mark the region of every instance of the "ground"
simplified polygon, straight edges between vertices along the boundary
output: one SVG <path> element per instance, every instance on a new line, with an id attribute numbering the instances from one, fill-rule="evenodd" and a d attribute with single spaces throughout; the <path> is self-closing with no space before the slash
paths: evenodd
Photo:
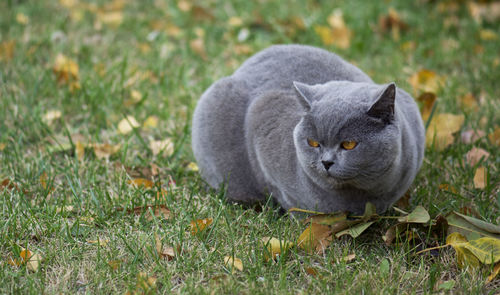
<path id="1" fill-rule="evenodd" d="M 318 0 L 274 1 L 161 1 L 5 0 L 0 5 L 0 182 L 0 293 L 157 293 L 245 294 L 334 293 L 357 294 L 454 292 L 471 294 L 498 293 L 500 280 L 484 283 L 491 269 L 458 269 L 453 249 L 417 254 L 422 245 L 408 244 L 387 246 L 381 238 L 390 222 L 379 222 L 356 239 L 345 237 L 334 241 L 323 254 L 309 254 L 296 247 L 275 261 L 268 260 L 260 239 L 267 236 L 295 242 L 305 227 L 300 220 L 292 219 L 270 203 L 257 208 L 247 208 L 226 202 L 222 193 L 206 192 L 195 165 L 190 145 L 190 119 L 199 96 L 214 81 L 233 72 L 250 55 L 273 44 L 296 43 L 313 45 L 334 51 L 362 69 L 378 83 L 394 82 L 417 98 L 426 90 L 438 96 L 431 118 L 450 113 L 459 117 L 456 133 L 445 135 L 445 142 L 427 147 L 424 164 L 409 193 L 412 198 L 408 210 L 422 204 L 432 217 L 465 207 L 490 223 L 499 223 L 500 193 L 498 141 L 492 135 L 500 124 L 499 17 L 490 6 L 497 2 L 449 1 L 322 1 Z M 19 262 L 23 247 L 42 258 L 37 267 Z M 214 220 L 206 229 L 192 236 L 190 221 L 206 218 Z M 490 156 L 473 165 L 466 155 L 475 146 Z M 226 255 L 242 259 L 243 271 L 233 270 L 223 262 Z M 146 205 L 164 205 L 170 211 L 152 216 Z M 156 181 L 152 187 L 135 185 L 129 181 L 141 177 Z M 156 248 L 158 241 L 176 252 L 174 259 Z M 477 141 L 464 140 L 471 129 L 480 135 Z M 483 182 L 474 178 L 482 166 L 487 176 Z M 354 260 L 342 261 L 348 254 L 356 254 Z M 418 101 L 425 113 L 425 101 Z"/>

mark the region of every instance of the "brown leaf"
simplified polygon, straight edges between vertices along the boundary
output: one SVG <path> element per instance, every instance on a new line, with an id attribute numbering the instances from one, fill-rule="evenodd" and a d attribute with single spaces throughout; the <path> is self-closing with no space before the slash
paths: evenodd
<path id="1" fill-rule="evenodd" d="M 330 15 L 327 20 L 330 26 L 314 26 L 315 31 L 320 37 L 322 41 L 325 45 L 333 45 L 338 47 L 342 49 L 346 49 L 350 47 L 350 43 L 352 35 L 352 31 L 347 27 L 344 21 L 342 12 L 340 9 L 336 9 Z"/>
<path id="2" fill-rule="evenodd" d="M 171 260 L 176 257 L 176 252 L 173 247 L 165 247 L 157 235 L 155 233 L 155 244 L 156 250 L 159 256 L 167 260 Z"/>
<path id="3" fill-rule="evenodd" d="M 311 223 L 303 232 L 299 237 L 297 243 L 298 246 L 303 249 L 310 253 L 314 252 L 319 253 L 323 252 L 329 245 L 332 241 L 332 232 L 329 226 L 313 223 Z"/>
<path id="4" fill-rule="evenodd" d="M 40 255 L 29 250 L 21 247 L 21 251 L 19 254 L 19 258 L 10 258 L 8 261 L 9 264 L 14 266 L 18 266 L 26 263 L 26 267 L 31 271 L 35 272 L 38 270 L 40 262 L 42 261 L 42 259 Z"/>
<path id="5" fill-rule="evenodd" d="M 214 21 L 215 19 L 215 17 L 212 12 L 208 9 L 202 6 L 198 5 L 194 5 L 193 7 L 192 5 L 191 12 L 192 18 L 196 21 Z"/>
<path id="6" fill-rule="evenodd" d="M 401 20 L 399 13 L 395 9 L 391 7 L 388 12 L 388 14 L 379 18 L 379 27 L 382 32 L 391 32 L 392 38 L 395 40 L 400 40 L 400 31 L 406 31 L 409 27 L 407 23 Z"/>
<path id="7" fill-rule="evenodd" d="M 15 189 L 15 190 L 19 191 L 19 187 L 13 182 L 10 179 L 6 178 L 0 183 L 0 189 L 4 189 L 4 188 L 10 191 L 11 190 Z"/>
<path id="8" fill-rule="evenodd" d="M 433 145 L 438 150 L 442 150 L 452 144 L 454 140 L 454 133 L 460 130 L 465 118 L 463 114 L 457 115 L 445 113 L 434 115 L 428 127 L 426 134 L 426 145 L 429 147 Z"/>
<path id="9" fill-rule="evenodd" d="M 213 220 L 212 218 L 206 218 L 204 219 L 199 219 L 191 221 L 190 225 L 191 231 L 191 233 L 193 236 L 203 231 L 212 224 Z"/>
<path id="10" fill-rule="evenodd" d="M 106 263 L 111 267 L 112 270 L 117 270 L 120 266 L 122 262 L 121 260 L 111 260 Z"/>
<path id="11" fill-rule="evenodd" d="M 197 54 L 204 60 L 208 60 L 208 59 L 205 48 L 205 44 L 203 38 L 199 37 L 198 38 L 190 41 L 190 46 L 191 50 Z"/>
<path id="12" fill-rule="evenodd" d="M 467 93 L 467 94 L 459 98 L 461 99 L 459 100 L 462 108 L 463 109 L 467 111 L 472 111 L 474 112 L 478 110 L 479 109 L 479 105 L 477 100 L 472 93 Z"/>
<path id="13" fill-rule="evenodd" d="M 119 151 L 121 146 L 120 144 L 115 145 L 107 144 L 102 144 L 97 143 L 90 145 L 93 147 L 95 156 L 99 159 L 109 159 L 109 157 Z"/>
<path id="14" fill-rule="evenodd" d="M 486 161 L 488 158 L 490 154 L 485 150 L 481 148 L 478 148 L 474 147 L 467 153 L 466 158 L 467 162 L 470 166 L 474 166 L 482 160 Z"/>
<path id="15" fill-rule="evenodd" d="M 136 178 L 134 179 L 128 180 L 127 183 L 132 185 L 137 188 L 139 187 L 143 187 L 148 189 L 153 187 L 155 183 L 150 180 L 143 178 Z"/>
<path id="16" fill-rule="evenodd" d="M 434 93 L 428 92 L 423 92 L 416 100 L 422 103 L 421 112 L 422 118 L 424 122 L 428 122 L 427 121 L 431 113 L 436 101 L 437 97 Z"/>
<path id="17" fill-rule="evenodd" d="M 486 178 L 487 172 L 485 167 L 483 166 L 481 166 L 476 169 L 473 181 L 474 183 L 474 187 L 478 189 L 484 189 L 486 186 Z"/>
<path id="18" fill-rule="evenodd" d="M 313 267 L 305 267 L 305 272 L 310 275 L 312 276 L 316 276 L 318 275 L 318 271 Z"/>
<path id="19" fill-rule="evenodd" d="M 440 88 L 444 85 L 445 78 L 436 74 L 435 72 L 426 69 L 422 69 L 411 76 L 407 81 L 413 86 L 415 94 L 425 93 L 423 92 L 437 93 Z"/>
<path id="20" fill-rule="evenodd" d="M 62 54 L 57 54 L 53 67 L 53 71 L 56 76 L 59 83 L 64 83 L 77 82 L 79 79 L 79 67 L 77 63 L 73 60 L 69 58 Z"/>
<path id="21" fill-rule="evenodd" d="M 496 128 L 493 132 L 488 135 L 488 138 L 491 143 L 495 145 L 500 146 L 500 127 L 496 127 Z"/>
<path id="22" fill-rule="evenodd" d="M 495 278 L 500 272 L 500 262 L 498 262 L 494 267 L 492 272 L 488 277 L 486 282 L 488 283 L 493 281 Z"/>
<path id="23" fill-rule="evenodd" d="M 410 206 L 410 200 L 411 196 L 408 190 L 395 204 L 395 206 L 401 209 L 405 210 L 409 208 Z"/>

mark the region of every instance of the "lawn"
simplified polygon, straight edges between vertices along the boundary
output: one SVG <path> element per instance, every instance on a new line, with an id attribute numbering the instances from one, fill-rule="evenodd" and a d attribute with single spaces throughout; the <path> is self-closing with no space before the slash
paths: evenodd
<path id="1" fill-rule="evenodd" d="M 393 82 L 416 97 L 435 131 L 459 117 L 456 127 L 426 149 L 425 161 L 410 191 L 409 211 L 421 204 L 433 217 L 459 209 L 493 224 L 500 223 L 499 129 L 500 123 L 500 40 L 498 2 L 452 1 L 324 1 L 316 0 L 272 1 L 115 0 L 111 1 L 55 0 L 5 0 L 0 2 L 0 221 L 0 293 L 107 293 L 292 294 L 364 294 L 453 292 L 460 294 L 497 294 L 500 290 L 500 278 L 486 282 L 492 266 L 459 268 L 453 248 L 416 253 L 431 244 L 410 242 L 388 245 L 381 239 L 391 222 L 379 221 L 357 238 L 343 237 L 337 239 L 322 253 L 309 253 L 295 246 L 273 261 L 262 244 L 264 236 L 295 242 L 305 227 L 301 220 L 291 218 L 270 202 L 252 209 L 226 202 L 223 192 L 205 191 L 190 148 L 191 117 L 198 98 L 213 82 L 232 73 L 247 57 L 273 44 L 294 43 L 313 45 L 333 51 L 361 68 L 378 83 Z M 22 263 L 23 248 L 40 257 L 39 265 Z M 192 235 L 191 221 L 211 219 L 212 224 Z M 242 259 L 243 271 L 225 264 L 225 256 Z M 470 161 L 472 148 L 481 149 L 482 160 Z M 420 94 L 432 92 L 426 101 Z M 440 124 L 431 122 L 442 115 Z M 397 215 L 392 209 L 386 214 Z"/>

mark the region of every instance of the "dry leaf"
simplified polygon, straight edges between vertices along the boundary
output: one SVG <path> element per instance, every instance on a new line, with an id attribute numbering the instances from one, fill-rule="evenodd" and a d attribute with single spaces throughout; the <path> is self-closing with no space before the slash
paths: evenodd
<path id="1" fill-rule="evenodd" d="M 53 71 L 56 76 L 59 83 L 67 83 L 74 86 L 78 88 L 80 84 L 73 84 L 78 83 L 79 75 L 79 67 L 77 63 L 69 58 L 62 54 L 58 54 L 56 57 L 53 68 Z"/>
<path id="2" fill-rule="evenodd" d="M 212 218 L 206 218 L 204 219 L 200 219 L 191 221 L 190 225 L 191 233 L 192 235 L 196 235 L 197 233 L 202 232 L 208 227 L 212 224 L 213 220 Z"/>
<path id="3" fill-rule="evenodd" d="M 152 129 L 157 128 L 159 120 L 160 119 L 156 116 L 150 116 L 144 121 L 143 126 L 145 128 Z"/>
<path id="4" fill-rule="evenodd" d="M 118 131 L 122 134 L 127 134 L 131 132 L 134 128 L 138 128 L 140 125 L 134 117 L 130 115 L 128 115 L 128 116 L 120 121 L 118 125 Z"/>
<path id="5" fill-rule="evenodd" d="M 42 259 L 40 255 L 29 250 L 21 247 L 21 251 L 19 254 L 19 258 L 14 258 L 16 259 L 10 258 L 8 261 L 9 264 L 14 266 L 18 266 L 22 264 L 26 264 L 27 269 L 31 271 L 35 272 L 38 270 L 40 262 L 42 261 Z"/>
<path id="6" fill-rule="evenodd" d="M 243 271 L 243 264 L 241 260 L 241 259 L 234 257 L 229 256 L 225 256 L 224 258 L 224 262 L 227 267 L 232 267 L 230 268 L 236 269 L 240 271 Z"/>
<path id="7" fill-rule="evenodd" d="M 415 94 L 416 95 L 424 92 L 437 93 L 440 88 L 444 85 L 445 78 L 436 74 L 435 72 L 425 69 L 423 69 L 411 76 L 407 81 L 413 86 Z"/>
<path id="8" fill-rule="evenodd" d="M 460 103 L 463 109 L 469 111 L 476 111 L 479 109 L 479 105 L 476 99 L 472 93 L 467 93 L 467 94 L 461 97 L 460 99 Z"/>
<path id="9" fill-rule="evenodd" d="M 494 1 L 487 3 L 481 3 L 473 1 L 469 1 L 471 2 L 467 2 L 469 11 L 471 15 L 478 23 L 482 23 L 483 19 L 489 22 L 497 22 L 500 18 L 500 2 Z"/>
<path id="10" fill-rule="evenodd" d="M 466 266 L 475 267 L 479 267 L 479 260 L 467 249 L 463 246 L 467 243 L 467 238 L 456 232 L 449 235 L 446 240 L 446 244 L 451 246 L 455 249 L 457 256 L 457 263 L 460 268 L 464 268 Z"/>
<path id="11" fill-rule="evenodd" d="M 82 141 L 77 141 L 75 144 L 75 153 L 77 157 L 77 158 L 81 163 L 84 159 L 85 147 L 85 145 L 80 142 Z"/>
<path id="12" fill-rule="evenodd" d="M 10 190 L 14 189 L 18 191 L 19 191 L 19 187 L 9 179 L 7 178 L 5 178 L 0 184 L 0 189 L 6 188 L 6 189 L 10 191 Z"/>
<path id="13" fill-rule="evenodd" d="M 195 172 L 199 171 L 199 169 L 196 163 L 192 162 L 191 162 L 187 165 L 187 169 L 191 171 Z"/>
<path id="14" fill-rule="evenodd" d="M 303 249 L 310 253 L 314 252 L 319 253 L 323 252 L 329 245 L 332 241 L 332 232 L 329 226 L 313 223 L 311 223 L 303 232 L 299 237 L 297 243 L 298 246 Z"/>
<path id="15" fill-rule="evenodd" d="M 51 111 L 47 111 L 42 118 L 43 122 L 44 122 L 48 125 L 51 125 L 53 121 L 60 118 L 62 114 L 61 111 L 57 110 L 49 110 Z"/>
<path id="16" fill-rule="evenodd" d="M 15 41 L 13 40 L 9 40 L 11 41 L 4 41 L 0 43 L 0 61 L 8 61 L 12 59 L 14 55 Z"/>
<path id="17" fill-rule="evenodd" d="M 347 263 L 348 263 L 354 260 L 356 257 L 355 253 L 351 253 L 353 254 L 350 254 L 341 258 L 340 260 L 337 260 L 337 263 L 342 263 L 340 262 Z"/>
<path id="18" fill-rule="evenodd" d="M 427 92 L 423 92 L 417 99 L 417 101 L 421 102 L 422 104 L 421 112 L 422 118 L 424 122 L 428 122 L 427 121 L 431 113 L 437 98 L 435 94 L 433 93 Z"/>
<path id="19" fill-rule="evenodd" d="M 342 49 L 346 49 L 350 47 L 350 41 L 352 36 L 352 32 L 346 25 L 344 21 L 342 11 L 339 9 L 335 9 L 332 13 L 327 19 L 329 26 L 314 26 L 315 31 L 320 37 L 324 45 L 333 45 Z"/>
<path id="20" fill-rule="evenodd" d="M 157 235 L 155 233 L 155 244 L 158 255 L 163 258 L 170 261 L 171 260 L 175 257 L 175 251 L 173 247 L 164 247 L 163 244 Z"/>
<path id="21" fill-rule="evenodd" d="M 96 14 L 98 22 L 113 27 L 117 28 L 116 27 L 120 26 L 123 21 L 124 16 L 122 11 L 114 10 L 116 11 L 100 11 Z"/>
<path id="22" fill-rule="evenodd" d="M 115 145 L 107 144 L 98 144 L 96 143 L 92 145 L 95 154 L 98 159 L 107 159 L 112 155 L 119 151 L 120 147 L 121 147 L 120 144 Z"/>
<path id="23" fill-rule="evenodd" d="M 500 273 L 500 262 L 498 262 L 494 267 L 492 272 L 488 277 L 486 283 L 488 283 L 494 280 L 496 276 Z"/>
<path id="24" fill-rule="evenodd" d="M 270 258 L 276 260 L 278 256 L 281 256 L 287 252 L 290 248 L 294 246 L 295 245 L 291 242 L 283 241 L 273 237 L 265 237 L 261 239 L 263 243 L 265 248 L 264 257 L 266 261 Z"/>
<path id="25" fill-rule="evenodd" d="M 243 20 L 239 17 L 233 17 L 235 16 L 231 17 L 230 18 L 228 21 L 228 25 L 234 27 L 238 27 L 243 25 Z"/>
<path id="26" fill-rule="evenodd" d="M 312 276 L 317 276 L 318 274 L 317 270 L 313 267 L 306 267 L 305 270 L 306 273 Z"/>
<path id="27" fill-rule="evenodd" d="M 137 188 L 139 187 L 143 187 L 149 189 L 153 187 L 155 183 L 150 180 L 143 178 L 136 178 L 134 179 L 128 180 L 127 183 L 132 185 Z"/>
<path id="28" fill-rule="evenodd" d="M 156 282 L 157 278 L 155 277 L 150 277 L 144 272 L 140 272 L 137 277 L 136 290 L 137 291 L 139 291 L 139 294 L 153 294 L 156 292 L 152 291 L 156 288 Z"/>
<path id="29" fill-rule="evenodd" d="M 461 134 L 461 139 L 462 143 L 466 144 L 470 144 L 474 143 L 481 138 L 485 136 L 485 132 L 481 130 L 477 130 L 469 129 L 468 130 L 464 130 Z"/>
<path id="30" fill-rule="evenodd" d="M 465 119 L 464 115 L 457 115 L 446 113 L 441 113 L 443 114 L 438 114 L 433 117 L 428 127 L 426 134 L 426 144 L 428 147 L 433 145 L 438 150 L 442 150 L 452 144 L 454 140 L 453 134 L 460 130 Z"/>
<path id="31" fill-rule="evenodd" d="M 134 105 L 141 101 L 141 100 L 143 97 L 141 93 L 139 91 L 135 90 L 131 90 L 130 94 L 130 98 L 124 101 L 124 105 L 125 107 L 129 107 Z"/>
<path id="32" fill-rule="evenodd" d="M 488 158 L 490 154 L 485 150 L 481 148 L 479 148 L 473 147 L 466 155 L 467 162 L 470 166 L 474 166 L 482 160 L 482 158 L 485 162 Z"/>
<path id="33" fill-rule="evenodd" d="M 181 11 L 186 12 L 190 11 L 192 7 L 192 6 L 191 2 L 185 0 L 181 0 L 177 2 L 177 6 Z"/>
<path id="34" fill-rule="evenodd" d="M 29 17 L 22 13 L 17 13 L 16 17 L 16 21 L 20 24 L 25 25 L 29 23 Z"/>
<path id="35" fill-rule="evenodd" d="M 380 28 L 382 32 L 387 32 L 390 30 L 393 39 L 395 40 L 399 40 L 400 38 L 400 32 L 408 29 L 408 24 L 401 20 L 401 18 L 398 13 L 393 7 L 389 8 L 388 14 L 379 18 L 379 28 Z"/>
<path id="36" fill-rule="evenodd" d="M 196 38 L 198 39 L 191 40 L 190 43 L 190 47 L 192 51 L 193 51 L 200 56 L 203 60 L 208 60 L 206 52 L 203 38 Z"/>
<path id="37" fill-rule="evenodd" d="M 117 270 L 120 266 L 122 262 L 121 260 L 111 260 L 106 263 L 113 269 L 111 270 Z"/>
<path id="38" fill-rule="evenodd" d="M 170 156 L 173 154 L 174 150 L 174 146 L 171 140 L 172 139 L 166 138 L 168 139 L 160 140 L 151 140 L 149 146 L 152 152 L 155 156 L 163 152 L 164 152 L 166 156 Z"/>
<path id="39" fill-rule="evenodd" d="M 481 166 L 476 169 L 473 181 L 474 183 L 474 187 L 478 189 L 484 189 L 486 186 L 486 170 L 484 166 Z"/>
<path id="40" fill-rule="evenodd" d="M 496 128 L 493 132 L 488 135 L 488 138 L 491 143 L 495 145 L 500 146 L 500 127 L 496 127 Z"/>
<path id="41" fill-rule="evenodd" d="M 87 240 L 87 243 L 91 244 L 95 244 L 103 247 L 106 247 L 109 242 L 109 239 L 103 239 L 99 238 L 96 240 Z"/>

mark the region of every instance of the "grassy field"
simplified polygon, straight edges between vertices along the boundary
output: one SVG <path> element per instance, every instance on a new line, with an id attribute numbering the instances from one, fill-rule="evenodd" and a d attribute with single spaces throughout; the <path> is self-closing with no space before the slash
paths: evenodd
<path id="1" fill-rule="evenodd" d="M 198 98 L 211 83 L 233 72 L 248 56 L 273 44 L 294 43 L 314 45 L 334 51 L 364 70 L 378 83 L 392 82 L 418 96 L 408 79 L 424 68 L 441 77 L 435 113 L 464 114 L 463 132 L 470 129 L 489 135 L 500 125 L 499 21 L 477 13 L 468 1 L 335 1 L 220 1 L 118 0 L 110 1 L 54 0 L 2 0 L 0 4 L 0 180 L 9 179 L 0 188 L 0 293 L 105 293 L 292 294 L 364 294 L 453 292 L 459 294 L 494 294 L 500 292 L 500 280 L 484 283 L 490 270 L 458 269 L 453 249 L 444 249 L 435 254 L 415 255 L 419 245 L 387 246 L 381 238 L 389 223 L 379 222 L 357 239 L 336 239 L 323 255 L 311 254 L 295 248 L 275 262 L 267 261 L 260 239 L 267 236 L 295 242 L 305 226 L 268 203 L 254 210 L 227 203 L 222 194 L 203 191 L 203 183 L 195 169 L 190 144 L 190 119 Z M 422 169 L 410 191 L 411 207 L 422 205 L 434 216 L 467 206 L 487 221 L 499 224 L 500 186 L 498 146 L 485 136 L 473 143 L 464 143 L 458 134 L 451 145 L 444 149 L 428 148 Z M 344 17 L 349 43 L 338 44 L 322 37 L 320 28 L 332 28 L 328 21 L 333 12 Z M 19 256 L 23 247 L 43 257 L 36 271 L 9 261 Z M 161 204 L 170 208 L 171 218 L 130 212 L 134 208 Z M 472 167 L 465 159 L 472 147 L 483 148 L 491 156 Z M 200 234 L 190 235 L 190 221 L 212 217 L 213 223 Z M 157 239 L 178 251 L 174 259 L 162 258 L 156 249 Z M 487 179 L 483 189 L 476 188 L 473 179 L 478 165 L 486 167 Z M 133 187 L 128 180 L 139 177 L 150 178 L 157 174 L 153 188 Z M 242 259 L 243 271 L 233 270 L 223 263 L 225 255 Z M 128 115 L 138 121 L 135 129 L 128 133 L 119 124 Z M 169 139 L 166 150 L 158 153 L 149 142 Z M 341 258 L 355 252 L 356 259 L 344 263 Z M 467 105 L 462 98 L 469 92 L 475 98 Z M 392 22 L 386 16 L 392 8 Z M 108 150 L 119 144 L 117 152 Z"/>

